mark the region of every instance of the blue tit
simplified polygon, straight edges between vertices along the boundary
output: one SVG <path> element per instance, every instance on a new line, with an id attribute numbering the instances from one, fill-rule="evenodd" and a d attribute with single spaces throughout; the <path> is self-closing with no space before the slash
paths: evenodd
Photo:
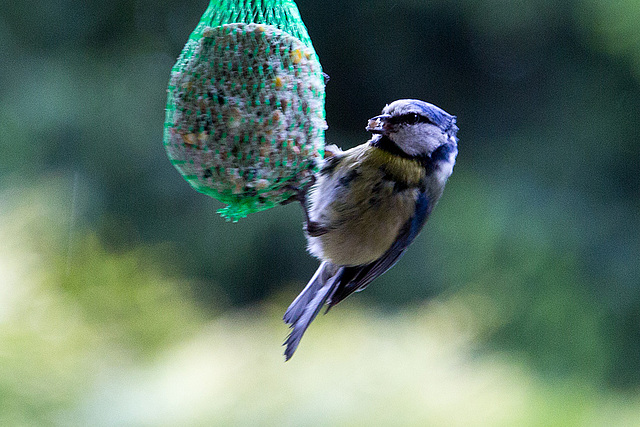
<path id="1" fill-rule="evenodd" d="M 286 341 L 285 357 L 290 360 L 304 333 L 326 302 L 328 310 L 354 292 L 363 290 L 376 278 L 392 267 L 419 233 L 442 194 L 447 180 L 452 173 L 458 151 L 456 118 L 436 106 L 419 100 L 402 99 L 385 106 L 381 114 L 369 120 L 366 129 L 375 135 L 368 142 L 344 152 L 335 146 L 327 147 L 327 155 L 309 192 L 306 214 L 306 231 L 309 252 L 322 261 L 320 266 L 304 289 L 287 309 L 283 319 L 292 329 Z"/>

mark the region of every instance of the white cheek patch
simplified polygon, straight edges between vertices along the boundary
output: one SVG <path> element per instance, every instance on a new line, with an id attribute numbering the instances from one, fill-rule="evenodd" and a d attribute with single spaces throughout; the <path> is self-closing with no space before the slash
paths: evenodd
<path id="1" fill-rule="evenodd" d="M 440 169 L 439 178 L 442 180 L 446 180 L 449 178 L 453 171 L 454 163 L 452 162 L 444 162 L 440 165 Z"/>
<path id="2" fill-rule="evenodd" d="M 404 152 L 412 156 L 417 156 L 431 153 L 436 148 L 440 145 L 443 135 L 440 129 L 435 126 L 428 124 L 402 126 L 396 133 L 389 136 Z"/>
<path id="3" fill-rule="evenodd" d="M 437 178 L 440 183 L 444 184 L 452 174 L 455 163 L 456 155 L 457 155 L 457 151 L 449 154 L 449 157 L 447 161 L 443 161 L 439 162 L 435 173 Z"/>

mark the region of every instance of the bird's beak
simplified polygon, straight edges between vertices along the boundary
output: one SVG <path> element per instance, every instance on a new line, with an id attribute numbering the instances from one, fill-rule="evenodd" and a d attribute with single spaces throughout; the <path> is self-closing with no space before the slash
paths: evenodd
<path id="1" fill-rule="evenodd" d="M 368 131 L 375 134 L 382 134 L 386 133 L 389 129 L 389 124 L 388 120 L 392 117 L 388 114 L 383 114 L 369 119 L 366 129 Z"/>

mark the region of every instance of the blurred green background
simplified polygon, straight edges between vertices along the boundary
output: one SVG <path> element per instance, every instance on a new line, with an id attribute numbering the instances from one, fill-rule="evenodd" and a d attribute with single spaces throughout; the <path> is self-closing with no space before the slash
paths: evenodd
<path id="1" fill-rule="evenodd" d="M 291 205 L 256 214 L 232 225 L 214 213 L 222 204 L 192 190 L 167 160 L 161 140 L 169 71 L 208 1 L 119 0 L 107 1 L 4 2 L 0 13 L 0 425 L 189 426 L 228 425 L 330 426 L 343 425 L 542 425 L 640 425 L 640 1 L 373 0 L 297 1 L 329 81 L 327 88 L 327 141 L 346 148 L 366 141 L 365 122 L 395 98 L 424 98 L 458 116 L 460 148 L 457 166 L 440 203 L 424 231 L 398 265 L 371 286 L 313 323 L 294 359 L 285 364 L 279 347 L 288 332 L 280 317 L 318 265 L 305 251 L 300 207 Z"/>

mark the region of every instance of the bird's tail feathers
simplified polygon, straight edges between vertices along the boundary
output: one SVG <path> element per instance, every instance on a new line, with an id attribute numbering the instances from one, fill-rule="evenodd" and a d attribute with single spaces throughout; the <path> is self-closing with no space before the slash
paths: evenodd
<path id="1" fill-rule="evenodd" d="M 286 360 L 290 359 L 295 351 L 303 335 L 310 324 L 315 318 L 327 300 L 331 298 L 337 287 L 340 282 L 340 277 L 343 269 L 325 261 L 320 266 L 305 288 L 290 305 L 283 318 L 285 323 L 289 324 L 292 329 L 284 344 L 286 346 L 285 353 Z"/>

